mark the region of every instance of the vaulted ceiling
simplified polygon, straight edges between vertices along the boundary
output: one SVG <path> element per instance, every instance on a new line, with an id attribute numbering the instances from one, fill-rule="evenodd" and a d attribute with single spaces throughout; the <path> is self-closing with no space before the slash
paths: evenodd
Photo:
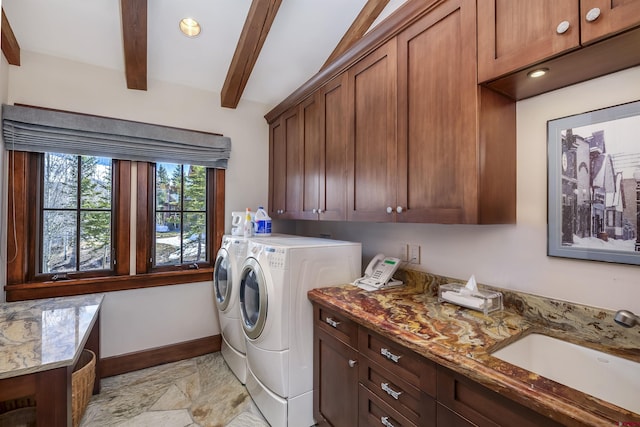
<path id="1" fill-rule="evenodd" d="M 407 0 L 88 0 L 3 0 L 2 50 L 9 63 L 19 66 L 20 53 L 25 51 L 54 56 L 74 61 L 123 71 L 129 90 L 154 90 L 149 81 L 158 80 L 210 91 L 220 97 L 221 106 L 235 108 L 242 98 L 274 106 L 306 81 Z M 178 22 L 185 17 L 195 18 L 202 26 L 201 35 L 188 39 L 178 30 Z"/>

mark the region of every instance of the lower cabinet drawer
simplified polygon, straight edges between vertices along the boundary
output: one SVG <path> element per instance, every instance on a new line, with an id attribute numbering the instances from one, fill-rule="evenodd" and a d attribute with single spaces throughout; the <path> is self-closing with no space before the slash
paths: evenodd
<path id="1" fill-rule="evenodd" d="M 515 402 L 481 385 L 466 377 L 439 366 L 437 372 L 438 390 L 437 401 L 475 425 L 486 426 L 551 427 L 559 427 L 563 425 L 547 417 Z"/>
<path id="2" fill-rule="evenodd" d="M 359 426 L 374 427 L 380 426 L 385 427 L 417 427 L 417 424 L 412 422 L 399 412 L 383 401 L 360 383 L 359 390 Z"/>
<path id="3" fill-rule="evenodd" d="M 360 357 L 359 382 L 375 395 L 381 400 L 400 413 L 408 420 L 417 425 L 433 425 L 435 418 L 435 400 L 414 386 L 383 368 L 379 365 L 365 357 Z"/>
<path id="4" fill-rule="evenodd" d="M 315 304 L 314 309 L 314 322 L 315 326 L 325 331 L 346 344 L 357 348 L 357 337 L 358 325 L 337 312 Z"/>
<path id="5" fill-rule="evenodd" d="M 408 348 L 361 327 L 358 331 L 358 349 L 360 353 L 387 370 L 397 377 L 427 393 L 429 396 L 436 397 L 436 364 L 422 357 Z"/>

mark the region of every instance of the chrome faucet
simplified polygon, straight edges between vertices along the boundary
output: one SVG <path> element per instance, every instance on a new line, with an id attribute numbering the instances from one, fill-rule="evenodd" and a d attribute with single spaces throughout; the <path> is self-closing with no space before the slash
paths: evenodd
<path id="1" fill-rule="evenodd" d="M 632 312 L 627 310 L 620 310 L 616 312 L 614 317 L 614 321 L 620 325 L 629 328 L 635 326 L 636 324 L 640 324 L 640 317 L 636 315 Z"/>

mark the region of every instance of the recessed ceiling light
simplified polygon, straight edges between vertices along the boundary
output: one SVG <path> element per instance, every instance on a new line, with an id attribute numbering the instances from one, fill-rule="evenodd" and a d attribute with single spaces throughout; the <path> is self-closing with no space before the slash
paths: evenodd
<path id="1" fill-rule="evenodd" d="M 533 78 L 538 78 L 543 76 L 550 70 L 547 68 L 542 68 L 531 71 L 527 75 L 528 77 Z"/>
<path id="2" fill-rule="evenodd" d="M 201 31 L 200 25 L 195 19 L 191 18 L 184 18 L 179 22 L 179 27 L 182 33 L 188 37 L 195 37 L 199 35 Z"/>

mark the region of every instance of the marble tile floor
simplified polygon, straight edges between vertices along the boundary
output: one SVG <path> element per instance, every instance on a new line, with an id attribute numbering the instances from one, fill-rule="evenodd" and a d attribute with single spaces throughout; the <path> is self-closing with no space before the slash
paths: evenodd
<path id="1" fill-rule="evenodd" d="M 92 397 L 79 427 L 259 427 L 269 427 L 250 397 L 246 389 L 236 378 L 225 363 L 220 351 L 191 359 L 163 365 L 103 379 L 101 386 L 101 393 Z"/>

